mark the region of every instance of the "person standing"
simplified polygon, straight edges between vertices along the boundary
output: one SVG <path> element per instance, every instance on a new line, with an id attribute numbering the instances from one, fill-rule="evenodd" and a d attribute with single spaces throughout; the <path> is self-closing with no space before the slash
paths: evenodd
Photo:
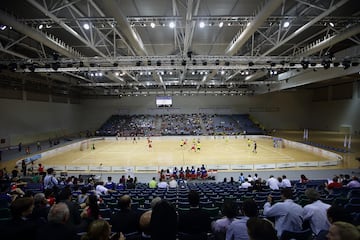
<path id="1" fill-rule="evenodd" d="M 40 162 L 38 165 L 38 172 L 40 176 L 43 176 L 44 174 L 44 168 L 42 164 Z"/>
<path id="2" fill-rule="evenodd" d="M 57 179 L 53 176 L 54 172 L 54 169 L 52 168 L 48 168 L 47 170 L 47 174 L 44 179 L 44 188 L 47 189 L 52 189 L 58 185 L 58 183 Z"/>
<path id="3" fill-rule="evenodd" d="M 253 153 L 257 153 L 257 145 L 256 141 L 254 141 L 253 146 Z"/>
<path id="4" fill-rule="evenodd" d="M 23 158 L 21 165 L 22 169 L 21 167 L 21 170 L 23 174 L 23 176 L 26 176 L 26 169 L 27 171 L 26 167 L 26 163 L 24 159 Z"/>

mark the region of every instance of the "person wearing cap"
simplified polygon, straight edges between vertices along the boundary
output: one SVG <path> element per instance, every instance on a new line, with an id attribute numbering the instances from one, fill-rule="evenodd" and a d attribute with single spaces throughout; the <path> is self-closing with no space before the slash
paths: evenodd
<path id="1" fill-rule="evenodd" d="M 329 204 L 323 203 L 320 199 L 320 195 L 315 189 L 311 188 L 310 188 L 305 191 L 305 196 L 312 202 L 304 207 L 303 217 L 304 221 L 309 221 L 312 230 L 317 236 L 321 230 L 328 230 L 330 226 L 330 224 L 327 218 L 327 211 L 330 206 Z"/>

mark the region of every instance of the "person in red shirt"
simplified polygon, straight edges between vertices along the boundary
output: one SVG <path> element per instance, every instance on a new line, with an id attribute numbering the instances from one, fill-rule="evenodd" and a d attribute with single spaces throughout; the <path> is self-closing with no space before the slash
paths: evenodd
<path id="1" fill-rule="evenodd" d="M 342 184 L 338 182 L 338 177 L 334 177 L 331 183 L 325 183 L 326 188 L 329 190 L 331 190 L 335 188 L 341 188 L 342 186 Z"/>
<path id="2" fill-rule="evenodd" d="M 44 173 L 44 168 L 40 162 L 38 165 L 38 171 L 40 175 L 43 173 Z"/>

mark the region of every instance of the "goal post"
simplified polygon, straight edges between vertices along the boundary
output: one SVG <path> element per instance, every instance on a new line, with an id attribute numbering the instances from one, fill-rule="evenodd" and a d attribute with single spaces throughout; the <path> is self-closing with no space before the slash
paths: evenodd
<path id="1" fill-rule="evenodd" d="M 80 144 L 80 151 L 84 151 L 85 149 L 89 149 L 89 140 L 85 141 Z"/>

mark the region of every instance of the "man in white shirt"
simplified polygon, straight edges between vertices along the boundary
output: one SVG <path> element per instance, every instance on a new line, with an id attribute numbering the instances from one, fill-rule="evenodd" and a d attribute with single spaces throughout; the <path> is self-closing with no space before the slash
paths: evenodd
<path id="1" fill-rule="evenodd" d="M 292 186 L 290 180 L 286 178 L 286 175 L 283 175 L 282 178 L 282 180 L 280 184 L 280 187 L 285 188 L 290 188 Z"/>
<path id="2" fill-rule="evenodd" d="M 104 186 L 104 182 L 98 182 L 95 188 L 95 191 L 98 196 L 105 195 L 112 192 L 116 192 L 116 190 L 112 190 L 107 188 Z"/>
<path id="3" fill-rule="evenodd" d="M 160 188 L 165 189 L 169 187 L 167 186 L 169 186 L 167 182 L 163 180 L 161 180 L 158 184 L 158 188 Z"/>
<path id="4" fill-rule="evenodd" d="M 258 210 L 256 202 L 252 199 L 248 199 L 243 202 L 242 209 L 244 216 L 239 219 L 234 219 L 231 223 L 227 228 L 226 236 L 226 240 L 249 240 L 248 231 L 246 223 L 250 218 L 254 218 L 258 216 Z"/>
<path id="5" fill-rule="evenodd" d="M 330 224 L 327 217 L 327 210 L 330 206 L 329 204 L 323 203 L 320 199 L 319 201 L 320 197 L 319 193 L 314 189 L 310 188 L 305 191 L 305 196 L 313 203 L 307 204 L 304 208 L 304 213 L 303 217 L 304 221 L 308 220 L 310 224 L 312 231 L 317 235 L 322 230 L 328 230 L 330 226 Z"/>
<path id="6" fill-rule="evenodd" d="M 275 228 L 277 232 L 278 237 L 280 238 L 284 230 L 291 231 L 301 231 L 303 222 L 302 217 L 303 219 L 303 208 L 292 200 L 292 190 L 288 188 L 285 188 L 281 190 L 283 202 L 279 202 L 271 206 L 272 200 L 271 194 L 268 197 L 268 202 L 264 204 L 264 209 L 263 214 L 267 217 L 275 217 Z"/>
<path id="7" fill-rule="evenodd" d="M 175 177 L 171 177 L 170 180 L 169 184 L 169 188 L 177 188 L 178 185 L 177 181 L 173 178 Z"/>
<path id="8" fill-rule="evenodd" d="M 270 175 L 270 178 L 266 181 L 266 185 L 270 187 L 270 189 L 275 190 L 279 190 L 279 182 L 276 178 L 275 179 L 273 175 Z"/>
<path id="9" fill-rule="evenodd" d="M 353 188 L 360 188 L 360 184 L 359 179 L 355 176 L 353 176 L 351 181 L 346 185 L 346 187 Z"/>
<path id="10" fill-rule="evenodd" d="M 244 188 L 247 189 L 247 188 L 252 186 L 251 183 L 249 183 L 247 178 L 246 177 L 244 181 L 241 185 L 240 188 Z"/>
<path id="11" fill-rule="evenodd" d="M 47 189 L 53 189 L 57 184 L 58 186 L 58 182 L 57 179 L 53 176 L 54 172 L 54 169 L 52 168 L 48 168 L 47 170 L 47 174 L 44 179 L 44 188 Z"/>

